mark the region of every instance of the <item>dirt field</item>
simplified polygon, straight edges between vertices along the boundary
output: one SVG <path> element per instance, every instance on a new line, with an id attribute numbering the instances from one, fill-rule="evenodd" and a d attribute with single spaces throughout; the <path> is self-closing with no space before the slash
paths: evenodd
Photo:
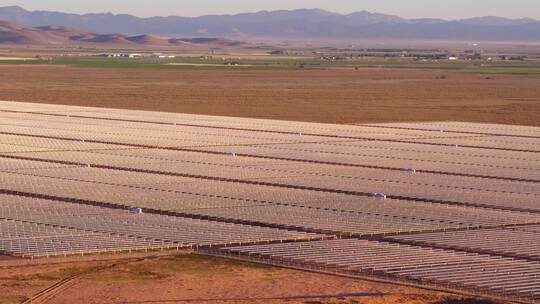
<path id="1" fill-rule="evenodd" d="M 12 100 L 177 112 L 334 123 L 358 123 L 433 120 L 454 120 L 532 125 L 540 126 L 540 78 L 528 76 L 491 75 L 469 74 L 432 70 L 347 69 L 280 71 L 179 71 L 135 69 L 113 69 L 81 68 L 58 66 L 19 66 L 1 65 L 0 70 L 0 100 Z"/>
<path id="2" fill-rule="evenodd" d="M 0 253 L 0 261 L 6 261 L 17 260 L 18 258 L 10 256 L 2 255 Z"/>
<path id="3" fill-rule="evenodd" d="M 244 303 L 267 304 L 279 303 L 302 304 L 314 303 L 349 304 L 355 303 L 370 304 L 392 303 L 413 304 L 425 304 L 464 303 L 461 298 L 414 288 L 395 286 L 359 280 L 329 276 L 214 258 L 185 255 L 181 256 L 118 261 L 69 263 L 57 265 L 0 268 L 0 303 L 17 303 L 72 274 L 85 273 L 48 301 L 49 304 L 94 303 Z"/>

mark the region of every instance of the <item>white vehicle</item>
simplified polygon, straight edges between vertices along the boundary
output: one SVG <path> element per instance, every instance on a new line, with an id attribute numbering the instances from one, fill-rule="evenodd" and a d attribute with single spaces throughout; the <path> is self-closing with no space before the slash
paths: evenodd
<path id="1" fill-rule="evenodd" d="M 412 173 L 416 173 L 416 169 L 412 168 L 404 168 L 403 171 L 405 172 Z"/>
<path id="2" fill-rule="evenodd" d="M 135 207 L 131 207 L 128 209 L 129 213 L 136 214 L 142 214 L 143 212 L 142 208 Z"/>
<path id="3" fill-rule="evenodd" d="M 373 193 L 373 197 L 376 199 L 380 199 L 384 200 L 388 198 L 387 197 L 385 194 L 381 193 Z"/>

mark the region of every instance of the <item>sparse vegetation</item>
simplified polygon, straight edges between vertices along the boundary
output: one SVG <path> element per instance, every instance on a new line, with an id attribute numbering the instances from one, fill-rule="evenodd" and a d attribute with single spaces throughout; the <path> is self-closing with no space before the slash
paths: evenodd
<path id="1" fill-rule="evenodd" d="M 32 273 L 34 274 L 17 275 L 9 277 L 0 278 L 0 280 L 8 280 L 17 282 L 36 281 L 34 280 L 43 281 L 57 281 L 72 275 L 81 273 L 89 270 L 81 268 L 74 267 L 70 267 L 66 268 L 60 268 L 53 270 L 55 271 Z"/>
<path id="2" fill-rule="evenodd" d="M 102 270 L 98 269 L 88 272 L 87 277 L 94 280 L 105 281 L 130 281 L 158 280 L 170 277 L 174 274 L 199 277 L 209 277 L 218 272 L 224 275 L 233 275 L 235 270 L 245 268 L 270 270 L 274 267 L 264 265 L 220 258 L 202 256 L 190 254 L 191 255 L 181 255 L 152 259 L 143 259 L 127 263 L 120 263 L 114 264 L 107 268 Z"/>
<path id="3" fill-rule="evenodd" d="M 444 301 L 433 303 L 436 304 L 497 304 L 494 302 L 486 300 L 474 299 L 449 299 L 447 300 L 442 300 Z"/>
<path id="4" fill-rule="evenodd" d="M 469 73 L 453 73 L 427 69 L 397 69 L 351 68 L 260 71 L 255 70 L 230 73 L 226 71 L 199 71 L 172 69 L 118 69 L 93 69 L 73 67 L 67 68 L 57 65 L 9 66 L 0 66 L 0 100 L 13 100 L 76 105 L 230 116 L 336 123 L 361 123 L 439 120 L 461 120 L 465 121 L 533 125 L 540 125 L 539 77 L 506 75 L 490 76 Z M 448 76 L 446 80 L 435 79 L 442 75 Z"/>
<path id="5" fill-rule="evenodd" d="M 514 75 L 531 76 L 540 75 L 540 61 L 441 61 L 418 61 L 398 59 L 351 61 L 346 60 L 332 61 L 309 57 L 305 57 L 300 63 L 297 59 L 284 57 L 274 58 L 262 58 L 254 59 L 249 57 L 232 61 L 226 58 L 222 59 L 215 58 L 202 60 L 194 57 L 183 57 L 175 59 L 157 60 L 146 58 L 131 59 L 83 57 L 56 57 L 50 60 L 0 60 L 0 65 L 66 65 L 74 67 L 99 68 L 146 69 L 220 71 L 270 71 L 316 69 L 338 67 L 345 67 L 357 70 L 364 68 L 409 69 L 438 70 L 459 73 Z"/>
<path id="6" fill-rule="evenodd" d="M 5 304 L 18 304 L 26 300 L 27 298 L 26 296 L 18 295 L 1 295 L 0 293 L 0 303 Z"/>
<path id="7" fill-rule="evenodd" d="M 191 61 L 187 61 L 185 65 L 172 65 L 168 62 L 134 59 L 136 60 L 126 59 L 96 58 L 57 58 L 51 61 L 41 60 L 31 60 L 33 61 L 18 60 L 0 61 L 0 65 L 65 65 L 74 67 L 93 68 L 110 68 L 133 69 L 151 69 L 174 70 L 188 70 L 211 71 L 265 71 L 288 70 L 297 69 L 293 66 L 277 65 L 227 65 L 223 63 L 217 64 L 197 64 L 190 65 Z"/>

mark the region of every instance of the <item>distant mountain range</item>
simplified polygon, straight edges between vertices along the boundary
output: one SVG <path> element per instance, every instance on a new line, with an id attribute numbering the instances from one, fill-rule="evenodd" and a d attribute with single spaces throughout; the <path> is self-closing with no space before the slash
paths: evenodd
<path id="1" fill-rule="evenodd" d="M 130 35 L 140 34 L 201 37 L 284 38 L 314 38 L 375 39 L 458 40 L 463 41 L 540 41 L 540 21 L 532 19 L 509 19 L 498 17 L 483 17 L 451 21 L 438 19 L 407 19 L 391 15 L 372 13 L 364 11 L 345 15 L 317 9 L 306 9 L 298 10 L 249 13 L 233 15 L 210 15 L 198 17 L 181 17 L 177 16 L 142 18 L 123 14 L 117 15 L 108 13 L 83 15 L 44 11 L 29 11 L 17 6 L 0 7 L 0 19 L 17 23 L 25 26 L 36 27 L 49 25 L 69 27 L 91 32 L 104 33 L 124 33 Z"/>
<path id="2" fill-rule="evenodd" d="M 148 35 L 143 35 L 131 36 L 123 34 L 98 34 L 91 32 L 86 32 L 62 26 L 50 26 L 52 25 L 31 28 L 20 26 L 14 23 L 0 20 L 0 44 L 52 46 L 58 45 L 63 46 L 97 46 L 124 47 L 136 47 L 140 46 L 151 47 L 167 47 L 177 49 L 191 49 L 200 47 L 209 48 L 218 48 L 244 46 L 243 42 L 222 38 L 166 38 L 158 36 Z"/>

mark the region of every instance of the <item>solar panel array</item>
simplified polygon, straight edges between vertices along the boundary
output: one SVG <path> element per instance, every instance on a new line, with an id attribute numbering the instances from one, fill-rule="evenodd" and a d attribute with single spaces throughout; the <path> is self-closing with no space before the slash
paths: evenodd
<path id="1" fill-rule="evenodd" d="M 442 246 L 449 248 L 477 251 L 478 252 L 482 251 L 499 255 L 505 255 L 516 256 L 533 259 L 540 259 L 540 226 L 536 225 L 527 225 L 525 226 L 517 226 L 469 231 L 460 231 L 411 235 L 406 235 L 394 237 L 397 240 L 414 244 Z"/>
<path id="2" fill-rule="evenodd" d="M 324 267 L 335 270 L 447 285 L 451 287 L 538 301 L 540 248 L 540 128 L 451 122 L 356 125 L 337 125 L 81 107 L 9 102 L 0 102 L 0 253 L 32 257 L 124 251 L 193 248 L 220 254 L 232 254 L 274 263 L 293 262 L 304 267 Z M 488 267 L 492 272 L 477 271 Z"/>
<path id="3" fill-rule="evenodd" d="M 0 195 L 0 252 L 33 257 L 91 253 L 113 251 L 113 252 L 133 250 L 194 248 L 212 246 L 227 246 L 243 244 L 316 239 L 325 238 L 320 235 L 262 227 L 253 227 L 243 225 L 153 214 L 132 214 L 124 210 L 103 208 L 93 206 L 42 199 L 22 197 L 15 195 Z"/>
<path id="4" fill-rule="evenodd" d="M 456 251 L 420 247 L 364 240 L 346 239 L 348 240 L 323 241 L 289 244 L 264 245 L 230 248 L 220 250 L 232 254 L 240 254 L 262 259 L 276 260 L 288 264 L 303 266 L 307 264 L 343 271 L 347 273 L 369 274 L 378 276 L 417 280 L 453 288 L 484 292 L 488 294 L 499 294 L 505 296 L 513 296 L 534 301 L 540 299 L 540 263 L 523 260 Z"/>

